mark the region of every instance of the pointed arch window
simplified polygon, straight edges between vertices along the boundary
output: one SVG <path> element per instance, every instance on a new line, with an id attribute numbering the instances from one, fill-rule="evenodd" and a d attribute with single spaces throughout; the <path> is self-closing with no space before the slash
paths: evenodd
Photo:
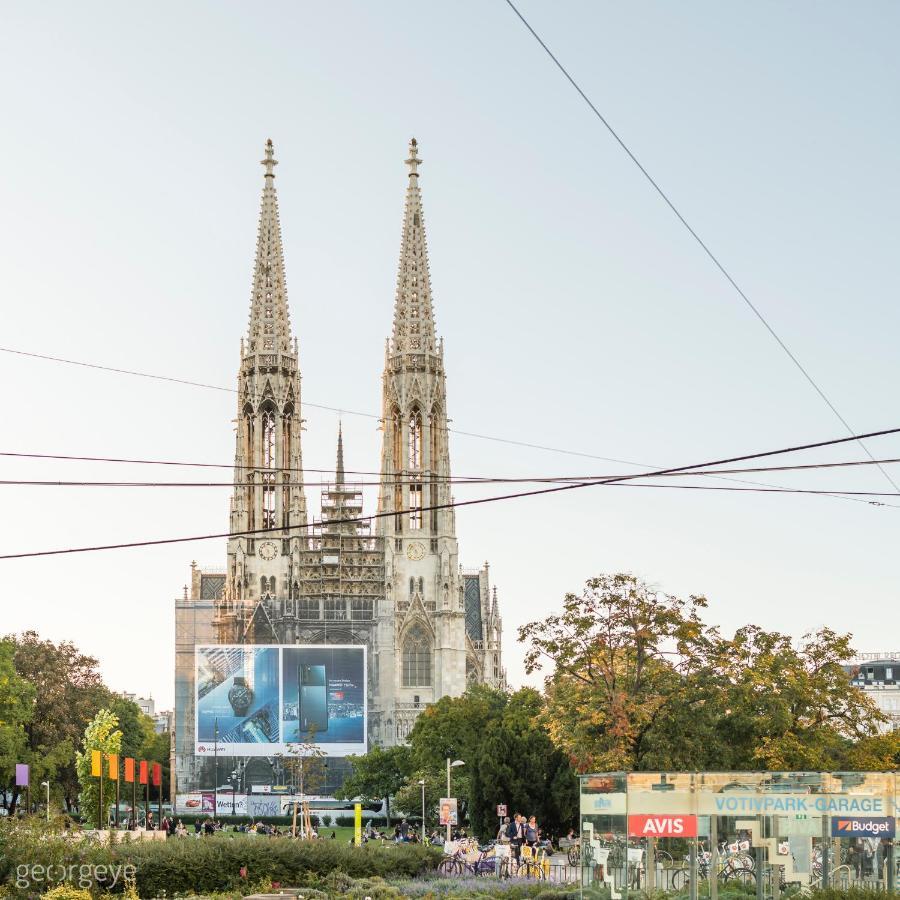
<path id="1" fill-rule="evenodd" d="M 399 476 L 402 465 L 402 422 L 399 409 L 395 407 L 392 412 L 391 422 L 392 434 L 392 465 L 393 471 L 388 474 L 393 481 L 394 486 L 393 497 L 393 507 L 395 514 L 395 530 L 398 532 L 402 531 L 402 517 L 400 511 L 403 507 L 403 495 L 402 484 Z"/>
<path id="2" fill-rule="evenodd" d="M 432 652 L 430 639 L 424 628 L 419 625 L 414 625 L 408 632 L 403 644 L 402 655 L 402 687 L 417 687 L 430 686 L 432 682 Z"/>
<path id="3" fill-rule="evenodd" d="M 262 465 L 267 470 L 263 475 L 263 528 L 275 528 L 275 475 L 274 471 L 276 458 L 276 425 L 274 410 L 268 409 L 262 415 Z"/>
<path id="4" fill-rule="evenodd" d="M 409 461 L 408 468 L 413 471 L 417 471 L 421 469 L 422 465 L 422 416 L 418 409 L 414 409 L 410 415 L 409 424 Z"/>

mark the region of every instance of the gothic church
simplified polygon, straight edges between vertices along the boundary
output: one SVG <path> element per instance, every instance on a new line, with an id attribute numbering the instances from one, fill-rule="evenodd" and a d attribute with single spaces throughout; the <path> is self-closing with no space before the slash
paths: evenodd
<path id="1" fill-rule="evenodd" d="M 176 601 L 176 764 L 178 793 L 202 788 L 201 761 L 193 758 L 193 646 L 202 643 L 325 644 L 367 644 L 369 672 L 369 744 L 387 746 L 404 741 L 423 706 L 446 695 L 459 696 L 471 682 L 505 687 L 501 655 L 501 624 L 495 587 L 491 589 L 488 564 L 474 571 L 460 568 L 454 509 L 442 507 L 451 502 L 449 440 L 443 342 L 436 335 L 419 178 L 418 146 L 414 138 L 409 144 L 408 179 L 392 332 L 388 341 L 383 374 L 382 445 L 377 516 L 364 520 L 362 488 L 345 477 L 342 434 L 338 433 L 335 480 L 321 491 L 321 515 L 310 516 L 303 482 L 301 382 L 297 340 L 291 329 L 274 169 L 277 164 L 271 140 L 267 145 L 248 334 L 241 342 L 234 479 L 226 569 L 205 570 L 193 565 L 190 589 Z"/>

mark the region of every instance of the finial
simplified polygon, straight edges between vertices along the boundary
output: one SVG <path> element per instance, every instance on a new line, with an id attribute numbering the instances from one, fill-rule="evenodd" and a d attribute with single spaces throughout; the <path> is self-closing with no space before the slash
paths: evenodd
<path id="1" fill-rule="evenodd" d="M 412 177 L 418 177 L 417 167 L 421 164 L 422 160 L 418 158 L 418 145 L 416 139 L 413 137 L 410 142 L 409 147 L 409 158 L 404 162 L 410 167 L 409 176 Z"/>
<path id="2" fill-rule="evenodd" d="M 265 148 L 265 159 L 260 161 L 266 170 L 265 175 L 266 178 L 274 178 L 274 166 L 278 164 L 278 161 L 274 159 L 274 148 L 272 140 L 268 138 Z"/>

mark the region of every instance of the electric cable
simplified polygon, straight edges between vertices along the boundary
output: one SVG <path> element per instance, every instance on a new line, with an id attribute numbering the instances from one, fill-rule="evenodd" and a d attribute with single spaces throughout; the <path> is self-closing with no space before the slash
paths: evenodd
<path id="1" fill-rule="evenodd" d="M 522 14 L 511 0 L 505 1 L 618 144 L 725 278 L 820 397 L 851 435 L 854 430 L 795 355 L 709 247 L 694 229 L 636 156 Z M 878 468 L 895 490 L 900 490 L 888 472 L 879 465 Z M 875 460 L 866 446 L 859 443 L 870 459 Z"/>
<path id="2" fill-rule="evenodd" d="M 288 532 L 321 527 L 321 522 L 302 525 L 277 526 L 233 532 L 227 532 L 100 545 L 0 554 L 0 560 L 30 558 L 184 543 L 226 538 L 249 537 L 264 534 L 284 536 Z M 407 514 L 414 511 L 420 514 L 437 510 L 466 507 L 515 499 L 552 494 L 594 486 L 603 486 L 631 480 L 642 475 L 624 475 L 604 480 L 572 483 L 532 489 L 528 491 L 478 498 L 419 507 L 379 512 L 364 516 L 341 519 L 342 524 L 370 523 L 377 519 Z M 676 473 L 747 461 L 900 433 L 900 427 L 863 434 L 815 442 L 778 449 L 658 470 L 648 473 L 648 477 L 661 477 Z"/>

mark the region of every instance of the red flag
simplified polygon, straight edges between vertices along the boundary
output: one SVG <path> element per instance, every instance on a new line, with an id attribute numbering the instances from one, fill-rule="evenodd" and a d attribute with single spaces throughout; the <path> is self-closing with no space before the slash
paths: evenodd
<path id="1" fill-rule="evenodd" d="M 139 784 L 146 785 L 148 782 L 148 764 L 146 760 L 141 760 L 139 764 Z"/>
<path id="2" fill-rule="evenodd" d="M 126 757 L 124 760 L 124 778 L 125 782 L 132 783 L 134 782 L 134 766 L 135 762 L 134 758 Z"/>
<path id="3" fill-rule="evenodd" d="M 161 763 L 155 762 L 157 763 L 153 763 L 152 770 L 152 784 L 157 787 L 161 786 L 162 772 Z"/>

